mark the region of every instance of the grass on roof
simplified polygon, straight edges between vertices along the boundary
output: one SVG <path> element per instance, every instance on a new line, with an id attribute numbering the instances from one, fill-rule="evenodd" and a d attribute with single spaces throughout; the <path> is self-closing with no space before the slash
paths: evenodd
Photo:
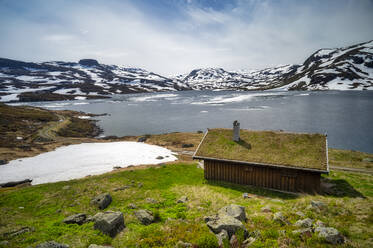
<path id="1" fill-rule="evenodd" d="M 301 134 L 280 132 L 268 131 L 256 131 L 240 130 L 240 136 L 241 140 L 235 143 L 232 139 L 233 132 L 232 129 L 210 129 L 208 133 L 197 151 L 196 156 L 216 158 L 220 159 L 235 160 L 250 162 L 289 166 L 290 167 L 298 167 L 311 169 L 326 170 L 326 157 L 325 136 L 320 134 Z"/>

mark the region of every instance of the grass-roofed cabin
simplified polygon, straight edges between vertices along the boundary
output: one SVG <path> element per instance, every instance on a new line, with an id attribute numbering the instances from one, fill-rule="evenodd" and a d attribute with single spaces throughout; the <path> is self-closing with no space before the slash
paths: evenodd
<path id="1" fill-rule="evenodd" d="M 238 134 L 231 129 L 209 129 L 202 140 L 193 157 L 195 159 L 204 160 L 204 175 L 207 180 L 217 180 L 226 181 L 234 183 L 251 185 L 285 191 L 314 193 L 320 191 L 320 179 L 321 173 L 328 173 L 327 140 L 326 135 L 267 131 L 260 131 L 238 130 Z"/>

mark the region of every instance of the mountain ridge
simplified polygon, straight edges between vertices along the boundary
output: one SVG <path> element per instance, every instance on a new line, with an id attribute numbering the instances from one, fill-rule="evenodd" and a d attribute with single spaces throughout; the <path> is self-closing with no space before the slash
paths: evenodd
<path id="1" fill-rule="evenodd" d="M 373 40 L 346 47 L 338 48 L 325 48 L 317 50 L 306 59 L 303 64 L 296 64 L 282 65 L 258 70 L 228 71 L 221 68 L 213 68 L 195 69 L 186 74 L 173 77 L 167 77 L 139 68 L 133 68 L 121 66 L 100 64 L 96 59 L 82 59 L 78 62 L 51 61 L 38 63 L 13 60 L 0 57 L 0 102 L 63 100 L 104 98 L 114 94 L 121 94 L 191 90 L 234 90 L 239 91 L 264 90 L 373 90 Z"/>

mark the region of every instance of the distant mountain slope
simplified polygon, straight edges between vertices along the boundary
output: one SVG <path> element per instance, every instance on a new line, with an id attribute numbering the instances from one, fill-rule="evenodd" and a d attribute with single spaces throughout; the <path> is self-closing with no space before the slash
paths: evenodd
<path id="1" fill-rule="evenodd" d="M 128 68 L 112 65 L 107 65 L 99 64 L 96 60 L 86 59 L 80 60 L 79 63 L 54 61 L 55 62 L 34 63 L 30 63 L 6 59 L 0 59 L 0 96 L 3 95 L 0 101 L 8 101 L 17 100 L 21 101 L 46 100 L 61 100 L 78 98 L 97 98 L 104 95 L 146 92 L 172 91 L 185 89 L 173 80 L 145 70 L 136 68 Z"/>
<path id="2" fill-rule="evenodd" d="M 194 69 L 189 73 L 171 78 L 162 76 L 139 68 L 130 68 L 113 65 L 103 65 L 92 59 L 81 59 L 79 63 L 58 61 L 38 63 L 26 62 L 0 58 L 0 101 L 4 102 L 15 101 L 36 101 L 82 99 L 109 97 L 113 94 L 121 94 L 147 92 L 157 92 L 187 90 L 265 90 L 269 89 L 288 90 L 373 90 L 373 41 L 370 41 L 343 48 L 329 49 L 320 49 L 313 54 L 300 65 L 287 65 L 258 70 L 236 71 L 227 71 L 221 68 Z"/>
<path id="3" fill-rule="evenodd" d="M 343 48 L 331 49 L 320 49 L 313 54 L 301 65 L 288 65 L 259 70 L 232 72 L 219 68 L 197 69 L 185 75 L 181 75 L 175 78 L 194 89 L 194 90 L 262 90 L 275 88 L 285 90 L 364 90 L 373 89 L 373 41 Z"/>

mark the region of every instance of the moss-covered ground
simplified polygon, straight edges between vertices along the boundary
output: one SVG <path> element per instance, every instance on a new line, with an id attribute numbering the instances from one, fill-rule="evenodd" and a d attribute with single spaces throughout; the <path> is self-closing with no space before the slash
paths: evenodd
<path id="1" fill-rule="evenodd" d="M 203 170 L 198 168 L 194 162 L 188 163 L 173 163 L 144 169 L 119 171 L 72 181 L 39 185 L 25 188 L 4 189 L 0 190 L 0 240 L 8 240 L 11 247 L 26 247 L 50 240 L 68 244 L 72 247 L 86 247 L 90 244 L 110 244 L 115 247 L 173 247 L 180 240 L 204 247 L 214 243 L 215 237 L 211 234 L 203 220 L 204 216 L 214 214 L 223 206 L 234 203 L 245 206 L 248 219 L 245 225 L 250 232 L 256 231 L 260 233 L 252 247 L 333 247 L 314 235 L 310 237 L 299 237 L 291 233 L 296 227 L 289 225 L 282 226 L 272 220 L 272 213 L 261 213 L 262 206 L 269 206 L 274 212 L 281 211 L 292 224 L 300 218 L 295 213 L 301 210 L 306 216 L 316 220 L 322 220 L 330 226 L 336 228 L 345 236 L 347 241 L 342 247 L 371 247 L 373 243 L 373 178 L 367 174 L 340 172 L 332 172 L 324 178 L 336 185 L 332 195 L 297 195 L 281 193 L 253 187 L 217 182 L 208 182 L 203 177 Z M 124 213 L 126 228 L 113 239 L 93 229 L 93 222 L 81 226 L 63 224 L 61 220 L 70 215 L 82 212 L 92 215 L 100 211 L 90 204 L 91 198 L 100 193 L 109 192 L 114 200 L 106 210 L 120 211 Z M 134 216 L 134 210 L 127 207 L 132 202 L 140 208 L 152 210 L 159 218 L 157 222 L 147 226 L 142 225 Z M 320 212 L 306 209 L 312 199 L 327 202 L 328 208 Z M 23 227 L 28 227 L 32 230 L 11 238 L 5 234 Z M 185 204 L 176 204 L 177 199 L 185 194 L 190 200 Z M 120 191 L 113 190 L 124 185 L 131 185 L 130 188 Z M 150 197 L 156 199 L 158 203 L 149 203 L 145 200 Z M 241 195 L 245 192 L 249 193 L 251 199 L 244 199 Z M 138 183 L 142 183 L 142 187 L 138 187 Z M 64 186 L 71 186 L 67 190 Z"/>

